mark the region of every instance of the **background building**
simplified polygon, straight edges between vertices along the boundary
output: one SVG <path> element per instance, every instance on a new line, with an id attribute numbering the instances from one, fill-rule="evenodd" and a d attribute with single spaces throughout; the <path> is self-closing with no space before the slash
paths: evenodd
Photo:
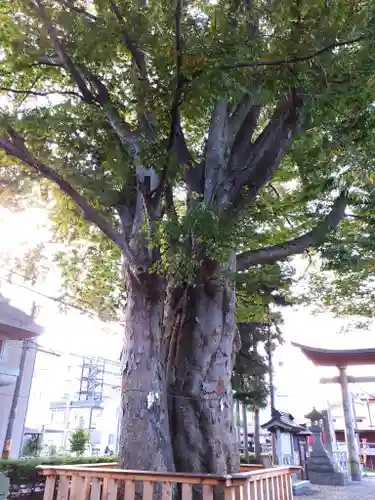
<path id="1" fill-rule="evenodd" d="M 372 469 L 375 469 L 375 399 L 374 395 L 363 393 L 353 395 L 354 406 L 357 428 L 357 433 L 359 440 L 360 449 L 362 454 L 362 441 L 366 439 L 365 447 L 367 458 L 367 466 Z M 346 451 L 344 414 L 341 400 L 330 406 L 332 421 L 336 437 L 338 449 L 344 451 Z"/>
<path id="2" fill-rule="evenodd" d="M 63 356 L 60 361 L 64 366 L 65 382 L 61 397 L 49 402 L 48 418 L 43 425 L 43 442 L 45 446 L 54 450 L 58 453 L 69 451 L 69 438 L 72 432 L 78 428 L 89 429 L 91 437 L 90 445 L 92 455 L 102 455 L 107 447 L 114 453 L 117 448 L 117 441 L 119 416 L 121 372 L 119 363 L 101 358 L 81 358 L 77 356 Z"/>

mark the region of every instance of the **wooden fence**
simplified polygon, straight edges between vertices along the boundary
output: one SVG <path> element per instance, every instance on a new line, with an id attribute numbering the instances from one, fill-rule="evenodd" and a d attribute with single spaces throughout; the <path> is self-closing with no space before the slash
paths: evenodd
<path id="1" fill-rule="evenodd" d="M 266 469 L 256 465 L 250 466 L 243 466 L 240 473 L 224 476 L 197 474 L 169 473 L 125 470 L 114 468 L 114 464 L 106 464 L 102 466 L 60 466 L 56 467 L 44 466 L 39 467 L 41 475 L 46 476 L 46 483 L 44 493 L 44 500 L 90 500 L 117 500 L 118 492 L 122 492 L 124 500 L 135 500 L 136 492 L 141 495 L 143 500 L 153 500 L 154 492 L 162 500 L 172 500 L 176 491 L 181 491 L 181 500 L 192 500 L 194 490 L 194 497 L 203 500 L 213 500 L 215 488 L 221 488 L 224 492 L 225 500 L 292 500 L 292 494 L 291 475 L 297 472 L 300 468 L 292 467 L 278 467 Z"/>

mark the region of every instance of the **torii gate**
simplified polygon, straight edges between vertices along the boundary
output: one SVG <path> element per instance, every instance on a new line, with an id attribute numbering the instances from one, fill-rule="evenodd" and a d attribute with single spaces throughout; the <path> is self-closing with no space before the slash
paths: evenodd
<path id="1" fill-rule="evenodd" d="M 375 382 L 375 377 L 348 377 L 346 370 L 347 366 L 357 365 L 375 365 L 375 348 L 367 349 L 337 350 L 309 347 L 296 343 L 292 343 L 293 346 L 299 348 L 305 356 L 317 366 L 334 366 L 338 368 L 339 372 L 339 376 L 331 378 L 321 378 L 320 383 L 339 383 L 341 387 L 345 425 L 345 435 L 348 452 L 348 463 L 350 476 L 353 481 L 361 481 L 361 471 L 360 467 L 359 454 L 355 432 L 356 428 L 356 423 L 351 395 L 349 389 L 349 383 L 354 383 L 358 382 L 362 383 Z"/>

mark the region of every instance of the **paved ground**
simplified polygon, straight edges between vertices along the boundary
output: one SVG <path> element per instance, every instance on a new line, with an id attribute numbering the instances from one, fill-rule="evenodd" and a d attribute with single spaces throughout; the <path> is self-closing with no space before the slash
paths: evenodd
<path id="1" fill-rule="evenodd" d="M 313 488 L 317 490 L 313 495 L 299 497 L 295 497 L 296 499 L 305 500 L 375 500 L 375 478 L 364 478 L 360 484 L 353 483 L 347 487 L 340 487 L 318 486 L 314 485 Z"/>

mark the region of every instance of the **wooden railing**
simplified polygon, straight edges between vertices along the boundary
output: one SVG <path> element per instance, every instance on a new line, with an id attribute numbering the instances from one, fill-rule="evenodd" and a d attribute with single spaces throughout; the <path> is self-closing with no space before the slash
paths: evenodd
<path id="1" fill-rule="evenodd" d="M 120 467 L 119 463 L 115 462 L 103 462 L 105 463 L 100 463 L 82 464 L 78 464 L 74 465 L 74 467 L 83 468 L 90 468 L 109 469 L 119 469 Z"/>
<path id="2" fill-rule="evenodd" d="M 82 466 L 43 466 L 39 467 L 40 474 L 46 477 L 44 500 L 90 500 L 116 500 L 119 492 L 123 495 L 124 500 L 135 500 L 135 493 L 142 496 L 142 500 L 153 500 L 154 495 L 163 500 L 172 500 L 174 492 L 181 491 L 181 500 L 192 500 L 193 494 L 204 500 L 213 500 L 215 488 L 220 488 L 224 490 L 225 500 L 292 500 L 291 474 L 297 472 L 298 468 L 292 467 L 280 467 L 268 469 L 256 468 L 262 466 L 245 466 L 246 470 L 236 474 L 224 476 L 213 475 L 133 471 L 111 468 L 112 464 L 105 464 L 105 468 L 96 465 L 90 467 Z"/>

